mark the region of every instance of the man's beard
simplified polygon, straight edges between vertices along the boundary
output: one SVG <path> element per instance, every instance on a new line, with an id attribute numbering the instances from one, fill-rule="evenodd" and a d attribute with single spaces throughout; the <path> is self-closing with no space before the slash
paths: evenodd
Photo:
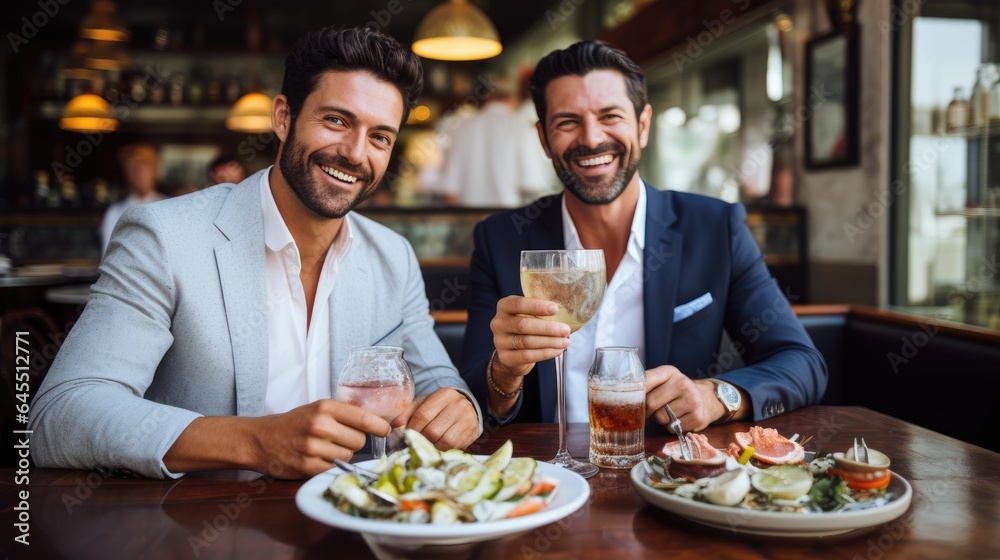
<path id="1" fill-rule="evenodd" d="M 303 205 L 317 215 L 330 219 L 341 219 L 354 208 L 374 194 L 382 177 L 374 178 L 372 172 L 367 166 L 351 164 L 346 158 L 339 156 L 306 155 L 304 146 L 295 140 L 295 123 L 293 119 L 288 138 L 279 158 L 280 171 L 285 181 Z M 346 191 L 338 191 L 333 187 L 317 183 L 312 173 L 313 163 L 339 169 L 350 175 L 358 177 L 357 182 L 362 184 L 361 190 L 353 197 Z M 323 158 L 322 161 L 311 161 L 315 158 Z"/>
<path id="2" fill-rule="evenodd" d="M 619 142 L 610 140 L 590 149 L 582 145 L 562 153 L 562 165 L 555 166 L 557 176 L 562 183 L 571 193 L 584 202 L 590 204 L 608 204 L 619 197 L 637 170 L 639 161 L 639 152 L 635 152 L 635 158 L 627 162 L 621 160 L 626 151 L 625 146 Z M 573 171 L 573 160 L 610 152 L 619 158 L 619 169 L 610 177 L 590 178 L 582 177 Z"/>

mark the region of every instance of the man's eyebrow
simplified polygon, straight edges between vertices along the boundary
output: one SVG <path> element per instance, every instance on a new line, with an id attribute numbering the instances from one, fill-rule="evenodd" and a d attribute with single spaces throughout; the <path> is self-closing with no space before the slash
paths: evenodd
<path id="1" fill-rule="evenodd" d="M 340 113 L 352 120 L 358 120 L 357 114 L 343 107 L 327 105 L 317 107 L 316 112 L 335 112 Z M 384 124 L 382 125 L 376 125 L 371 128 L 373 129 L 392 133 L 394 135 L 398 135 L 398 128 Z"/>
<path id="2" fill-rule="evenodd" d="M 552 115 L 549 120 L 551 121 L 555 120 L 559 118 L 574 118 L 579 116 L 578 113 L 570 112 L 557 112 Z M 621 111 L 625 109 L 619 105 L 611 105 L 599 109 L 598 112 L 600 114 L 606 114 L 606 113 L 618 110 Z"/>

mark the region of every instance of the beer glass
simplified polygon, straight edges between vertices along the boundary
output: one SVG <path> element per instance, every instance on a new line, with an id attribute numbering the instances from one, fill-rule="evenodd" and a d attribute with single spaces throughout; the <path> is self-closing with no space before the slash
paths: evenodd
<path id="1" fill-rule="evenodd" d="M 369 410 L 389 422 L 406 410 L 414 397 L 414 383 L 411 372 L 403 357 L 403 349 L 398 347 L 371 346 L 373 347 L 358 347 L 351 350 L 348 362 L 339 377 L 336 395 L 338 400 Z M 378 459 L 385 455 L 385 438 L 373 435 L 372 453 L 374 458 Z"/>
<path id="2" fill-rule="evenodd" d="M 526 297 L 554 302 L 558 307 L 557 315 L 541 317 L 542 319 L 567 323 L 573 332 L 577 331 L 596 314 L 603 299 L 606 286 L 606 268 L 603 250 L 538 250 L 540 251 L 521 251 L 520 276 L 522 291 Z M 593 465 L 573 459 L 569 454 L 566 445 L 566 412 L 565 363 L 566 350 L 555 358 L 557 398 L 557 416 L 559 424 L 559 449 L 555 457 L 549 461 L 587 478 L 597 473 L 598 469 Z"/>
<path id="3" fill-rule="evenodd" d="M 594 362 L 588 374 L 588 397 L 590 428 L 590 450 L 589 457 L 592 464 L 602 467 L 615 468 L 629 468 L 644 459 L 645 393 L 646 386 L 645 371 L 638 357 L 636 348 L 622 347 L 603 347 L 597 349 Z"/>

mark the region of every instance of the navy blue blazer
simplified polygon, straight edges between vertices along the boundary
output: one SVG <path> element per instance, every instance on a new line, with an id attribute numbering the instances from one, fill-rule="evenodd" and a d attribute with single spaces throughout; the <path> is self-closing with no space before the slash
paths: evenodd
<path id="1" fill-rule="evenodd" d="M 644 323 L 647 370 L 660 365 L 673 365 L 691 378 L 718 377 L 744 390 L 749 397 L 755 421 L 819 402 L 827 388 L 827 366 L 767 269 L 763 255 L 745 223 L 745 207 L 700 195 L 670 191 L 659 191 L 644 184 L 647 196 L 646 231 L 643 278 Z M 475 246 L 470 265 L 470 301 L 460 371 L 485 413 L 489 406 L 485 368 L 494 348 L 490 322 L 495 315 L 497 301 L 508 295 L 523 295 L 518 274 L 521 250 L 564 249 L 560 194 L 540 199 L 526 207 L 493 215 L 476 225 L 474 234 Z M 546 360 L 527 375 L 513 422 L 554 422 L 556 413 L 555 360 Z M 710 292 L 712 302 L 687 317 L 674 320 L 674 309 L 702 297 Z M 733 349 L 746 365 L 727 371 L 737 361 L 730 351 L 719 354 L 723 330 L 733 339 Z M 596 350 L 571 348 L 571 352 Z"/>

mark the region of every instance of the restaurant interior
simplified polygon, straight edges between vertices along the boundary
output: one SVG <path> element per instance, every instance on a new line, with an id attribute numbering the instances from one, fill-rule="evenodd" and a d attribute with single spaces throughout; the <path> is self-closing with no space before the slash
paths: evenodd
<path id="1" fill-rule="evenodd" d="M 508 205 L 465 204 L 441 185 L 453 130 L 500 93 L 511 93 L 529 130 L 535 118 L 524 84 L 543 55 L 585 39 L 600 39 L 622 49 L 644 70 L 653 117 L 638 172 L 653 188 L 701 194 L 746 206 L 748 225 L 771 273 L 827 362 L 830 378 L 823 407 L 861 407 L 899 424 L 893 438 L 933 436 L 978 459 L 990 484 L 965 488 L 997 496 L 1000 436 L 989 418 L 1000 356 L 1000 2 L 985 0 L 375 0 L 315 3 L 296 0 L 86 0 L 20 0 L 0 13 L 7 44 L 0 59 L 0 367 L 4 382 L 2 468 L 15 467 L 15 332 L 30 333 L 32 391 L 36 388 L 86 304 L 102 258 L 102 221 L 108 208 L 128 195 L 120 149 L 138 142 L 152 145 L 158 157 L 156 188 L 167 198 L 211 187 L 211 162 L 227 155 L 249 174 L 273 165 L 279 144 L 270 126 L 271 100 L 280 92 L 285 54 L 298 37 L 322 26 L 367 26 L 387 33 L 422 56 L 425 89 L 399 135 L 385 178 L 374 196 L 355 211 L 404 235 L 418 256 L 436 331 L 457 364 L 465 326 L 473 226 Z M 251 508 L 231 524 L 247 523 L 267 552 L 255 552 L 232 534 L 204 549 L 215 554 L 225 545 L 231 557 L 309 557 L 331 542 L 317 523 L 304 530 L 268 530 L 262 513 Z M 996 557 L 999 514 L 995 498 L 985 511 L 952 513 L 973 522 L 962 557 Z M 872 557 L 870 535 L 826 549 L 815 542 L 770 550 L 765 556 Z M 945 545 L 909 526 L 900 547 L 875 547 L 884 557 L 940 557 Z M 456 28 L 445 19 L 457 16 L 488 49 L 472 53 L 474 42 L 442 52 L 418 51 L 419 44 Z M 624 526 L 639 554 L 670 543 L 655 535 L 656 516 L 647 511 Z M 638 508 L 617 480 L 591 488 L 591 502 Z M 548 536 L 554 551 L 590 545 L 609 553 L 592 526 L 577 544 Z M 200 510 L 170 511 L 166 513 L 185 530 L 200 535 Z M 485 557 L 526 557 L 521 540 L 477 551 Z M 553 173 L 546 187 L 519 195 L 518 205 L 563 189 Z M 913 458 L 935 459 L 928 443 L 897 449 Z M 356 538 L 359 555 L 394 556 Z M 97 517 L 106 523 L 129 515 L 102 505 Z M 486 433 L 476 449 L 488 454 L 502 442 Z M 200 548 L 171 533 L 164 540 L 197 554 Z M 538 556 L 545 552 L 536 534 L 521 539 Z M 748 552 L 715 544 L 708 557 Z M 142 492 L 117 481 L 96 491 Z M 134 557 L 148 549 L 114 537 Z M 916 507 L 931 483 L 914 481 Z M 101 550 L 78 530 L 70 540 Z M 792 431 L 835 429 L 820 421 Z M 77 485 L 69 474 L 51 484 Z M 46 498 L 59 507 L 60 495 L 51 491 Z M 71 553 L 53 544 L 56 557 Z M 905 472 L 919 478 L 920 466 Z"/>

